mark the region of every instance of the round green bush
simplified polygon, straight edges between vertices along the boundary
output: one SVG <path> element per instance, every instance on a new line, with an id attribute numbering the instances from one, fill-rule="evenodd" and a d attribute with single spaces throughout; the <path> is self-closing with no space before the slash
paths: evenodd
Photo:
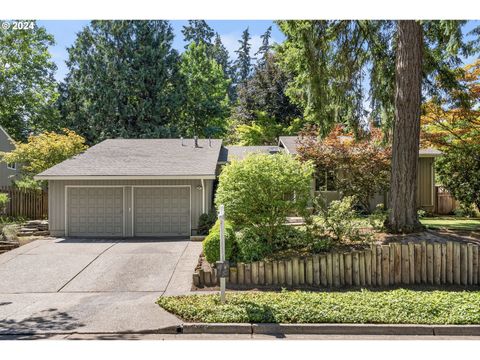
<path id="1" fill-rule="evenodd" d="M 241 262 L 249 262 L 258 261 L 262 259 L 267 255 L 271 253 L 272 249 L 266 242 L 258 232 L 257 229 L 252 228 L 244 228 L 238 235 L 236 240 L 237 248 L 237 260 Z"/>
<path id="2" fill-rule="evenodd" d="M 204 239 L 203 244 L 203 252 L 207 261 L 211 264 L 214 264 L 215 262 L 220 260 L 220 224 L 218 220 L 215 224 L 210 230 L 208 236 Z M 233 251 L 235 240 L 235 232 L 233 226 L 229 221 L 225 221 L 225 252 L 226 260 L 233 260 Z"/>

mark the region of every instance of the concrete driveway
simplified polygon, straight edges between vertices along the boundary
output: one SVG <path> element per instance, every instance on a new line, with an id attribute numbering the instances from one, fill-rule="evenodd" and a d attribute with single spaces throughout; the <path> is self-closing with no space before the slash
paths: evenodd
<path id="1" fill-rule="evenodd" d="M 156 305 L 155 301 L 160 295 L 189 293 L 191 283 L 191 274 L 197 262 L 201 249 L 201 243 L 184 240 L 156 240 L 46 239 L 35 241 L 0 256 L 0 334 L 91 333 L 151 332 L 159 329 L 180 325 L 181 321 Z"/>

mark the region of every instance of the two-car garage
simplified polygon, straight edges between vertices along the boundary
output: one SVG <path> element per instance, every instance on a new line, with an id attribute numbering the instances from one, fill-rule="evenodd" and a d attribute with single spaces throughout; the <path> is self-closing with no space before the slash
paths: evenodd
<path id="1" fill-rule="evenodd" d="M 102 238 L 107 237 L 186 237 L 197 234 L 199 218 L 202 214 L 211 211 L 213 203 L 213 185 L 217 175 L 217 169 L 222 141 L 218 139 L 109 139 L 93 146 L 82 153 L 60 163 L 36 176 L 37 180 L 48 181 L 49 232 L 53 236 L 82 237 Z"/>
<path id="2" fill-rule="evenodd" d="M 187 185 L 181 186 L 118 186 L 66 186 L 66 216 L 65 227 L 67 236 L 82 237 L 98 236 L 105 237 L 153 237 L 176 236 L 189 236 L 191 224 L 190 216 L 190 195 L 191 187 Z"/>

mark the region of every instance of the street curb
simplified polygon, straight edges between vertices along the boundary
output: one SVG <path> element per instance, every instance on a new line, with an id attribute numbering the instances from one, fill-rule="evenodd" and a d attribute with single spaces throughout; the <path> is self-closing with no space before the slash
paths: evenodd
<path id="1" fill-rule="evenodd" d="M 188 323 L 184 323 L 182 327 L 182 334 L 200 334 L 204 333 L 211 334 L 252 334 L 252 324 L 248 323 Z"/>
<path id="2" fill-rule="evenodd" d="M 182 327 L 177 331 L 186 334 L 255 334 L 270 335 L 285 334 L 312 335 L 316 334 L 321 335 L 399 335 L 422 336 L 480 336 L 480 325 L 428 325 L 406 324 L 297 324 L 255 323 L 235 323 L 231 324 L 223 323 L 184 323 Z"/>

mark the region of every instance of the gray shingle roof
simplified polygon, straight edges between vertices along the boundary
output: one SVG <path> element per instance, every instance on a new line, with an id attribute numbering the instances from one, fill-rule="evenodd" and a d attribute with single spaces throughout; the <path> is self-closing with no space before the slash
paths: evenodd
<path id="1" fill-rule="evenodd" d="M 298 145 L 297 141 L 298 137 L 296 136 L 280 136 L 279 139 L 279 143 L 291 154 L 296 155 L 297 153 L 297 145 Z M 432 148 L 429 148 L 425 149 L 421 149 L 419 150 L 419 154 L 420 156 L 429 157 L 429 156 L 434 157 L 442 155 L 442 152 L 436 149 Z M 349 137 L 343 136 L 342 135 L 342 139 L 346 139 Z"/>
<path id="2" fill-rule="evenodd" d="M 277 152 L 281 150 L 278 146 L 226 146 L 228 147 L 223 147 L 220 153 L 219 162 L 225 162 L 230 161 L 233 159 L 239 160 L 243 160 L 246 156 L 252 153 L 259 153 L 272 154 Z"/>
<path id="3" fill-rule="evenodd" d="M 182 144 L 182 139 L 110 139 L 93 146 L 83 153 L 54 166 L 38 175 L 39 179 L 46 177 L 79 176 L 169 176 L 214 176 L 223 140 L 215 139 L 198 139 L 199 148 L 194 147 L 194 139 L 184 139 Z"/>
<path id="4" fill-rule="evenodd" d="M 298 137 L 296 136 L 280 136 L 279 139 L 280 144 L 286 149 L 288 153 L 295 155 L 297 154 L 297 149 L 296 151 L 297 145 L 297 141 Z"/>

